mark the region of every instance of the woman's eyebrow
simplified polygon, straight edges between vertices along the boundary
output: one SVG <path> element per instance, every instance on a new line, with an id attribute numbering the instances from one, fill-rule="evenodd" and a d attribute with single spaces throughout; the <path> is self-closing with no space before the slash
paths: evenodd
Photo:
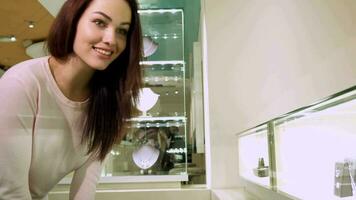
<path id="1" fill-rule="evenodd" d="M 98 11 L 94 12 L 95 13 L 101 15 L 106 18 L 110 21 L 112 21 L 112 18 L 105 14 L 105 13 Z"/>
<path id="2" fill-rule="evenodd" d="M 110 17 L 106 14 L 100 11 L 97 11 L 93 12 L 93 13 L 101 15 L 107 19 L 107 20 L 112 21 L 112 18 Z M 126 25 L 130 26 L 131 23 L 129 22 L 124 22 L 120 24 L 122 25 Z"/>

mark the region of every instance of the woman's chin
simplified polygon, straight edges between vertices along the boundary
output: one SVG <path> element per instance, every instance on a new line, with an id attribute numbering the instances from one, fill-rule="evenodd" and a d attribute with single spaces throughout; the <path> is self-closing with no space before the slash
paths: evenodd
<path id="1" fill-rule="evenodd" d="M 89 65 L 92 69 L 102 71 L 106 69 L 110 63 L 108 62 L 88 62 L 87 65 L 88 63 L 88 67 Z"/>
<path id="2" fill-rule="evenodd" d="M 107 68 L 107 64 L 106 66 L 92 66 L 92 68 L 96 70 L 101 71 L 105 70 Z"/>

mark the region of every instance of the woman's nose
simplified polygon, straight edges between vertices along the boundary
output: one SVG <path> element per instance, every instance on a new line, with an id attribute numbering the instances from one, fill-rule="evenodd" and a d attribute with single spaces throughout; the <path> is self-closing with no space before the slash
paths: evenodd
<path id="1" fill-rule="evenodd" d="M 107 45 L 112 46 L 116 45 L 116 35 L 115 30 L 114 30 L 109 29 L 105 30 L 103 37 L 103 39 L 102 39 L 104 43 L 109 44 Z"/>

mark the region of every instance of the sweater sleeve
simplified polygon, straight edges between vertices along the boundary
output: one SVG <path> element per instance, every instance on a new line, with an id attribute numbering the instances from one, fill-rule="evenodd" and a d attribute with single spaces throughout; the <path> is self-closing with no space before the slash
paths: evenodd
<path id="1" fill-rule="evenodd" d="M 96 186 L 100 176 L 102 165 L 102 163 L 98 160 L 93 157 L 90 157 L 81 167 L 75 170 L 71 185 L 70 192 L 70 200 L 95 200 L 95 198 Z"/>
<path id="2" fill-rule="evenodd" d="M 25 85 L 15 74 L 6 76 L 6 73 L 0 80 L 0 161 L 0 199 L 31 199 L 29 187 L 29 172 L 31 161 L 33 125 L 35 118 L 35 99 L 32 98 L 35 92 L 29 90 L 31 86 Z"/>

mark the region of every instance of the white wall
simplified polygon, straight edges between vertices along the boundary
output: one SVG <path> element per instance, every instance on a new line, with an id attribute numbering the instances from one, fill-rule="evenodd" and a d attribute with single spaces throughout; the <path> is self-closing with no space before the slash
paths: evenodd
<path id="1" fill-rule="evenodd" d="M 239 185 L 237 178 L 237 153 L 235 133 L 239 132 L 305 105 L 311 104 L 328 96 L 356 84 L 356 19 L 356 0 L 224 0 L 220 1 L 212 0 L 203 0 L 207 34 L 207 63 L 204 63 L 208 72 L 209 101 L 211 156 L 211 176 L 212 188 L 234 187 Z"/>

